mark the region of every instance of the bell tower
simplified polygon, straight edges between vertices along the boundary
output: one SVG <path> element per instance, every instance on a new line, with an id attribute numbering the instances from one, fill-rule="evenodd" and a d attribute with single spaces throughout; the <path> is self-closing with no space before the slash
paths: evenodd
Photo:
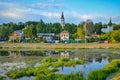
<path id="1" fill-rule="evenodd" d="M 62 11 L 61 20 L 61 25 L 63 29 L 65 25 L 65 21 L 63 12 Z"/>

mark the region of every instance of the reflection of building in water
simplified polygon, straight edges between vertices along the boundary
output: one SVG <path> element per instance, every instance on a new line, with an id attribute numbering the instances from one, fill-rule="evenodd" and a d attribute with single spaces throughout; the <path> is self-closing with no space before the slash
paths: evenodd
<path id="1" fill-rule="evenodd" d="M 9 53 L 9 57 L 16 58 L 21 57 L 22 56 L 20 52 L 21 51 L 8 51 Z"/>
<path id="2" fill-rule="evenodd" d="M 53 54 L 53 52 L 51 51 L 46 51 L 46 56 L 54 55 Z"/>
<path id="3" fill-rule="evenodd" d="M 64 51 L 66 52 L 61 52 L 60 56 L 63 57 L 69 58 L 69 52 Z"/>

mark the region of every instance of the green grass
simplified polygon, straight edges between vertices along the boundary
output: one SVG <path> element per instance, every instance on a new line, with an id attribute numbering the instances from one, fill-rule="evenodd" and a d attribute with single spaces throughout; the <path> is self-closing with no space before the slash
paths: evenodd
<path id="1" fill-rule="evenodd" d="M 118 71 L 120 67 L 120 60 L 113 60 L 112 62 L 107 65 L 103 68 L 99 70 L 97 70 L 90 72 L 88 76 L 88 80 L 105 80 L 108 75 L 110 75 L 110 74 Z"/>
<path id="2" fill-rule="evenodd" d="M 44 63 L 50 63 L 55 61 L 52 57 L 48 56 L 50 57 L 45 57 L 44 60 L 43 58 L 41 62 Z"/>
<path id="3" fill-rule="evenodd" d="M 57 79 L 56 76 L 58 77 L 59 76 L 54 73 L 59 70 L 57 68 L 61 66 L 75 66 L 77 64 L 81 64 L 84 62 L 81 60 L 71 60 L 67 58 L 60 58 L 57 60 L 56 60 L 51 57 L 46 57 L 44 58 L 43 58 L 41 62 L 42 62 L 40 66 L 33 68 L 27 68 L 18 70 L 14 70 L 7 72 L 7 74 L 10 78 L 14 79 L 25 76 L 37 76 L 39 78 L 43 77 L 47 78 L 50 77 L 48 78 L 53 77 L 50 75 L 54 75 L 55 77 L 55 79 Z M 67 78 L 68 78 L 69 80 L 68 76 L 68 75 L 64 75 L 67 76 L 67 77 L 66 79 L 63 74 L 61 75 L 65 78 L 63 78 L 63 80 L 65 79 L 65 80 L 68 79 Z M 69 76 L 76 75 L 78 74 L 72 74 L 70 75 Z M 53 68 L 48 68 L 51 67 Z"/>
<path id="4" fill-rule="evenodd" d="M 40 75 L 35 77 L 35 80 L 87 80 L 80 74 L 82 73 L 78 72 L 76 73 L 72 73 L 67 75 L 65 74 L 52 74 L 48 76 L 42 76 Z"/>
<path id="5" fill-rule="evenodd" d="M 0 80 L 3 80 L 4 77 L 0 75 Z"/>
<path id="6" fill-rule="evenodd" d="M 4 47 L 0 46 L 0 50 L 1 49 Z"/>

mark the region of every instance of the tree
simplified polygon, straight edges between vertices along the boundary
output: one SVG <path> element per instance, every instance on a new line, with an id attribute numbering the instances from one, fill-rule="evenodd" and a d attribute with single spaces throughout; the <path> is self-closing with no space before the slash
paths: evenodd
<path id="1" fill-rule="evenodd" d="M 100 21 L 99 23 L 95 23 L 92 29 L 93 30 L 92 33 L 96 33 L 95 32 L 98 34 L 101 34 L 102 24 Z"/>
<path id="2" fill-rule="evenodd" d="M 74 34 L 76 32 L 77 28 L 78 27 L 74 24 L 71 24 L 67 23 L 66 25 L 65 23 L 64 30 L 67 30 L 70 34 Z"/>
<path id="3" fill-rule="evenodd" d="M 93 20 L 88 19 L 86 22 L 86 28 L 87 32 L 86 30 L 87 34 L 87 35 L 91 35 L 93 30 L 92 29 L 93 25 L 94 25 L 92 21 Z"/>
<path id="4" fill-rule="evenodd" d="M 53 30 L 55 34 L 59 34 L 62 30 L 62 27 L 60 23 L 54 23 L 53 26 Z"/>
<path id="5" fill-rule="evenodd" d="M 120 42 L 120 30 L 114 30 L 116 31 L 111 31 L 107 33 L 100 36 L 100 39 L 103 40 L 111 40 L 113 42 Z"/>
<path id="6" fill-rule="evenodd" d="M 85 37 L 84 31 L 83 28 L 84 30 L 83 25 L 80 25 L 79 23 L 77 30 L 75 34 L 73 34 L 73 38 L 82 39 L 86 38 Z"/>
<path id="7" fill-rule="evenodd" d="M 23 31 L 26 38 L 31 38 L 31 40 L 34 36 L 35 38 L 34 29 L 34 25 L 32 24 L 29 26 L 25 27 L 25 29 Z"/>
<path id="8" fill-rule="evenodd" d="M 120 24 L 114 24 L 114 30 L 119 30 L 120 28 Z"/>
<path id="9" fill-rule="evenodd" d="M 9 35 L 8 32 L 7 27 L 5 26 L 0 26 L 0 39 L 7 39 Z"/>

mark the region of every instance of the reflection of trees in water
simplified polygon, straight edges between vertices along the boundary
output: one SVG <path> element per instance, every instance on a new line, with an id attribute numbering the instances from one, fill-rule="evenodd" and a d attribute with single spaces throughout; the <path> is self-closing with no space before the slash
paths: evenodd
<path id="1" fill-rule="evenodd" d="M 70 50 L 66 51 L 48 50 L 35 51 L 31 50 L 32 51 L 27 50 L 29 51 L 0 51 L 0 56 L 11 56 L 15 58 L 22 56 L 43 56 L 41 57 L 50 56 L 55 56 L 56 58 L 63 57 L 68 57 L 72 59 L 76 58 L 77 56 L 79 59 L 83 59 L 85 57 L 84 54 L 84 50 L 80 50 L 74 51 L 75 50 L 69 51 Z M 111 61 L 113 59 L 119 59 L 120 55 L 120 54 L 113 53 L 111 50 L 111 53 L 108 53 L 109 51 L 108 52 L 104 50 L 105 51 L 104 54 L 102 50 L 102 53 L 100 49 L 100 52 L 98 49 L 97 51 L 95 50 L 96 51 L 90 50 L 92 51 L 88 50 L 86 52 L 86 58 L 87 56 L 86 61 L 91 62 L 92 62 L 92 59 L 95 58 L 97 58 L 95 60 L 99 62 L 101 62 L 101 57 L 104 58 L 109 57 L 109 61 Z"/>
<path id="2" fill-rule="evenodd" d="M 0 56 L 8 56 L 9 55 L 8 51 L 0 51 Z"/>

